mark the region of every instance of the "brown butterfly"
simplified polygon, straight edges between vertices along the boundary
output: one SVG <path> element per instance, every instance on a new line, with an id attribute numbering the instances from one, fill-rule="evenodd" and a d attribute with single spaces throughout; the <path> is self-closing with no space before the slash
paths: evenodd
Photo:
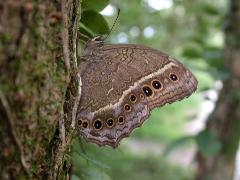
<path id="1" fill-rule="evenodd" d="M 193 74 L 183 65 L 180 62 L 166 54 L 152 48 L 144 46 L 131 44 L 105 45 L 99 36 L 88 41 L 84 50 L 80 65 L 80 73 L 82 80 L 82 94 L 77 112 L 77 129 L 80 135 L 84 137 L 87 141 L 93 142 L 101 146 L 106 145 L 117 147 L 119 143 L 123 138 L 128 136 L 135 128 L 141 126 L 149 116 L 152 109 L 182 99 L 191 95 L 197 89 L 197 81 Z"/>

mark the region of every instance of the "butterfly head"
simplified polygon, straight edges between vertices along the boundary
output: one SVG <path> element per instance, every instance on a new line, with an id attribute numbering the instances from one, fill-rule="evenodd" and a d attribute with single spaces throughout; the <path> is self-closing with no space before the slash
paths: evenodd
<path id="1" fill-rule="evenodd" d="M 104 40 L 103 36 L 95 36 L 95 37 L 87 41 L 86 46 L 86 47 L 91 46 L 103 45 L 104 41 Z"/>
<path id="2" fill-rule="evenodd" d="M 97 36 L 87 41 L 84 49 L 82 57 L 83 56 L 91 56 L 95 50 L 96 53 L 96 49 L 97 49 L 104 45 L 104 41 L 103 40 L 105 39 L 101 36 Z"/>

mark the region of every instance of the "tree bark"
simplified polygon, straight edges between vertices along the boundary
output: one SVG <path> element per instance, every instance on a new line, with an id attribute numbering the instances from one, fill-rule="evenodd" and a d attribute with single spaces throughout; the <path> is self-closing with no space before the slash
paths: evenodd
<path id="1" fill-rule="evenodd" d="M 240 138 L 240 22 L 240 0 L 230 0 L 230 8 L 225 20 L 225 64 L 229 71 L 229 76 L 223 83 L 223 88 L 219 95 L 219 99 L 217 103 L 214 111 L 211 115 L 207 123 L 206 129 L 213 132 L 217 135 L 219 139 L 222 144 L 222 148 L 220 152 L 213 157 L 207 158 L 203 156 L 200 152 L 197 153 L 198 171 L 197 178 L 195 179 L 202 180 L 231 180 L 233 179 L 236 154 Z"/>
<path id="2" fill-rule="evenodd" d="M 79 93 L 73 93 L 70 85 L 66 93 L 67 85 L 72 76 L 78 78 L 76 82 L 78 89 L 81 81 L 77 75 L 77 62 L 76 49 L 77 29 L 80 13 L 80 0 L 44 1 L 21 1 L 7 0 L 0 2 L 0 112 L 0 146 L 1 150 L 0 155 L 0 179 L 69 179 L 69 173 L 71 169 L 71 161 L 67 155 L 74 132 L 74 106 L 76 106 L 80 97 Z M 64 104 L 67 108 L 63 109 Z"/>

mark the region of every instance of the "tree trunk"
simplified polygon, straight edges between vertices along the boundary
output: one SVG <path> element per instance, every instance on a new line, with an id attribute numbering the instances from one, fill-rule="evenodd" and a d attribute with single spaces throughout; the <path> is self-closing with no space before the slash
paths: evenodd
<path id="1" fill-rule="evenodd" d="M 68 156 L 65 156 L 69 148 L 74 131 L 70 123 L 69 116 L 63 115 L 71 112 L 67 108 L 63 113 L 63 105 L 65 103 L 65 91 L 70 78 L 70 74 L 75 74 L 77 65 L 76 56 L 76 34 L 77 24 L 80 12 L 80 0 L 74 0 L 50 1 L 52 0 L 40 1 L 31 0 L 26 2 L 22 1 L 6 0 L 0 2 L 0 111 L 0 146 L 1 150 L 0 155 L 0 179 L 69 179 L 70 165 Z"/>
<path id="2" fill-rule="evenodd" d="M 230 9 L 225 21 L 225 64 L 229 71 L 229 77 L 225 80 L 223 84 L 223 88 L 220 94 L 219 99 L 217 103 L 214 111 L 210 117 L 206 127 L 208 131 L 212 131 L 217 135 L 219 139 L 222 144 L 222 149 L 215 157 L 206 158 L 199 152 L 197 153 L 198 169 L 198 174 L 196 179 L 201 180 L 232 180 L 234 174 L 236 154 L 240 138 L 240 22 L 240 0 L 230 0 Z"/>

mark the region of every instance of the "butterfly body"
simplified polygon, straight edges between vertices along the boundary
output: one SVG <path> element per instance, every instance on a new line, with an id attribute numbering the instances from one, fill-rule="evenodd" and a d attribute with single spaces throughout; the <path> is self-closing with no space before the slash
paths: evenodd
<path id="1" fill-rule="evenodd" d="M 191 72 L 175 59 L 159 51 L 145 46 L 129 44 L 115 45 L 104 45 L 102 41 L 95 38 L 87 43 L 82 57 L 83 61 L 80 64 L 80 73 L 82 80 L 82 94 L 77 112 L 77 131 L 88 141 L 94 142 L 99 145 L 107 145 L 116 147 L 122 139 L 130 134 L 133 129 L 142 125 L 144 121 L 148 118 L 152 109 L 182 99 L 191 95 L 197 89 L 197 81 Z"/>

